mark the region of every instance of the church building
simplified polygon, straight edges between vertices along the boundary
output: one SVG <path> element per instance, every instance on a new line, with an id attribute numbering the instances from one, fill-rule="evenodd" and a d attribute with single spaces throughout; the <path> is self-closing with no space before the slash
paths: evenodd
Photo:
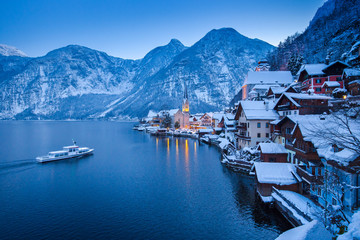
<path id="1" fill-rule="evenodd" d="M 190 128 L 190 124 L 189 120 L 190 118 L 189 107 L 189 103 L 187 89 L 186 84 L 185 87 L 184 96 L 182 106 L 182 111 L 178 111 L 174 116 L 174 126 L 178 125 L 181 128 Z M 175 123 L 178 122 L 178 124 Z"/>

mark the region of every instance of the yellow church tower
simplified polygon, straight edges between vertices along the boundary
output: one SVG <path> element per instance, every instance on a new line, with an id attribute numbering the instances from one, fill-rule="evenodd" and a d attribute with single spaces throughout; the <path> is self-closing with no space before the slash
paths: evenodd
<path id="1" fill-rule="evenodd" d="M 189 106 L 189 102 L 188 98 L 187 87 L 185 83 L 184 82 L 185 87 L 184 96 L 182 107 L 183 119 L 182 124 L 182 128 L 190 128 L 190 124 L 189 119 L 190 121 Z"/>
<path id="2" fill-rule="evenodd" d="M 189 113 L 189 103 L 188 99 L 187 88 L 185 84 L 184 99 L 183 97 L 182 112 L 185 113 Z"/>

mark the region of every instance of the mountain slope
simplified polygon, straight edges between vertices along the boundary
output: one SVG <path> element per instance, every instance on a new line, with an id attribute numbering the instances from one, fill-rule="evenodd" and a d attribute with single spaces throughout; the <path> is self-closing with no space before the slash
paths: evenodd
<path id="1" fill-rule="evenodd" d="M 0 44 L 0 55 L 5 56 L 14 56 L 27 57 L 27 55 L 25 53 L 14 47 L 2 44 Z"/>
<path id="2" fill-rule="evenodd" d="M 127 60 L 110 56 L 103 52 L 76 45 L 72 45 L 52 51 L 43 57 L 33 58 L 13 56 L 0 56 L 0 89 L 2 93 L 0 107 L 0 118 L 32 119 L 33 118 L 58 119 L 77 118 L 75 119 L 121 117 L 142 117 L 151 109 L 156 110 L 179 107 L 182 100 L 184 85 L 187 84 L 192 112 L 217 110 L 227 105 L 233 96 L 237 93 L 248 70 L 256 66 L 256 61 L 275 48 L 269 44 L 257 39 L 250 39 L 229 28 L 210 31 L 206 36 L 189 48 L 184 46 L 180 41 L 173 39 L 167 45 L 156 48 L 151 51 L 141 60 Z"/>
<path id="3" fill-rule="evenodd" d="M 344 52 L 349 51 L 353 44 L 360 40 L 360 0 L 349 0 L 345 1 L 341 0 L 328 0 L 323 6 L 319 8 L 306 30 L 302 33 L 291 36 L 278 46 L 280 47 L 269 56 L 269 60 L 274 70 L 287 68 L 287 62 L 291 56 L 303 56 L 305 61 L 308 63 L 316 63 L 323 62 L 328 55 L 330 61 L 332 61 L 341 59 Z"/>
<path id="4" fill-rule="evenodd" d="M 191 112 L 200 112 L 212 110 L 217 110 L 227 106 L 232 98 L 239 90 L 248 70 L 252 68 L 256 65 L 256 61 L 265 55 L 275 47 L 260 40 L 247 38 L 231 28 L 224 28 L 217 30 L 213 30 L 191 47 L 185 50 L 175 57 L 171 64 L 161 70 L 145 81 L 145 85 L 137 92 L 118 105 L 115 110 L 116 114 L 133 113 L 138 113 L 143 116 L 151 109 L 156 110 L 180 107 L 185 85 L 186 84 L 190 101 Z"/>
<path id="5" fill-rule="evenodd" d="M 27 115 L 35 115 L 47 118 L 86 118 L 90 112 L 103 108 L 103 103 L 108 101 L 106 97 L 91 106 L 87 106 L 79 103 L 83 100 L 82 96 L 90 94 L 103 95 L 115 94 L 118 95 L 125 95 L 135 86 L 130 80 L 134 75 L 134 65 L 137 66 L 137 61 L 127 60 L 111 57 L 105 53 L 79 46 L 71 45 L 66 47 L 49 52 L 46 56 L 27 60 L 23 67 L 20 67 L 19 71 L 0 83 L 0 88 L 2 93 L 2 102 L 0 108 L 0 118 L 11 118 L 20 114 L 20 119 Z M 5 75 L 9 72 L 3 69 L 2 74 Z M 21 58 L 17 63 L 22 63 Z M 71 102 L 67 101 L 72 98 Z"/>

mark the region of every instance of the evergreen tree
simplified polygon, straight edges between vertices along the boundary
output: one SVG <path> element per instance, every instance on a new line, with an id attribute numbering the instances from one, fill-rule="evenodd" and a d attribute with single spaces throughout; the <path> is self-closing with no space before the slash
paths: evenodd
<path id="1" fill-rule="evenodd" d="M 303 65 L 303 60 L 304 60 L 302 56 L 295 53 L 296 54 L 292 54 L 289 60 L 288 59 L 287 68 L 290 72 L 291 70 L 292 75 L 295 76 L 301 67 L 302 63 Z"/>
<path id="2" fill-rule="evenodd" d="M 162 124 L 161 124 L 163 128 L 170 128 L 171 126 L 172 119 L 171 118 L 169 114 L 167 114 L 169 113 L 165 114 L 165 118 L 163 119 Z"/>
<path id="3" fill-rule="evenodd" d="M 174 125 L 174 126 L 176 129 L 180 128 L 180 124 L 179 121 L 176 121 Z"/>

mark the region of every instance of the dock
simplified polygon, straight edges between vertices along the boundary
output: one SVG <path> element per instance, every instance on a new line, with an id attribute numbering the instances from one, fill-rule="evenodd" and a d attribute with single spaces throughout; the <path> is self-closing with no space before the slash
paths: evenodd
<path id="1" fill-rule="evenodd" d="M 305 224 L 312 221 L 312 220 L 320 218 L 323 210 L 309 199 L 302 195 L 298 193 L 284 190 L 279 190 L 273 187 L 271 196 L 273 197 L 275 208 L 295 227 Z"/>

